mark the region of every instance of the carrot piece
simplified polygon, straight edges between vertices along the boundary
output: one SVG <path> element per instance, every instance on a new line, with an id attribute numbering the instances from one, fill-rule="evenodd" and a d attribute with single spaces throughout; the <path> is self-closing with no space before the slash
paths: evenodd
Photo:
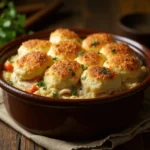
<path id="1" fill-rule="evenodd" d="M 35 84 L 31 85 L 28 85 L 25 89 L 25 91 L 29 93 L 33 93 L 39 89 Z"/>
<path id="2" fill-rule="evenodd" d="M 10 61 L 8 59 L 4 64 L 4 68 L 5 70 L 10 72 L 13 71 L 13 67 L 14 68 Z"/>

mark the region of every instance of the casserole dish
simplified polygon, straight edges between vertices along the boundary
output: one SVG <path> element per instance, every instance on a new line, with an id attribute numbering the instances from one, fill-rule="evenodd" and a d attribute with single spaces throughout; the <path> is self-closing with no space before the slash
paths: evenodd
<path id="1" fill-rule="evenodd" d="M 2 89 L 3 97 L 5 106 L 11 117 L 22 127 L 29 131 L 37 134 L 44 135 L 57 138 L 76 139 L 93 137 L 98 136 L 119 130 L 127 126 L 134 119 L 135 119 L 142 105 L 144 97 L 144 90 L 148 87 L 150 79 L 149 72 L 143 81 L 136 87 L 124 92 L 119 93 L 114 95 L 91 99 L 65 99 L 49 98 L 41 96 L 30 94 L 15 88 L 11 86 L 5 82 L 2 76 L 3 66 L 4 61 L 11 55 L 15 54 L 19 46 L 22 42 L 27 40 L 36 38 L 41 39 L 47 39 L 51 31 L 41 31 L 43 32 L 38 32 L 31 35 L 26 35 L 15 40 L 7 44 L 1 48 L 0 53 L 0 85 Z M 142 45 L 130 39 L 116 35 L 113 35 L 114 39 L 120 42 L 128 43 L 137 54 L 144 63 L 144 64 L 149 70 L 150 66 L 150 54 L 149 50 Z M 88 35 L 99 31 L 73 30 L 77 33 L 83 38 Z"/>

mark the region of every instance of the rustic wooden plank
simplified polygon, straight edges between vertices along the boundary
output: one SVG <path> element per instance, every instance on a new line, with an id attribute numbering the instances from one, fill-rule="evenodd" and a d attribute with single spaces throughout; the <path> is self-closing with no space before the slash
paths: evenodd
<path id="1" fill-rule="evenodd" d="M 45 150 L 45 149 L 23 136 L 22 136 L 14 130 L 12 129 L 7 125 L 1 121 L 0 122 L 0 150 Z M 115 150 L 149 150 L 150 148 L 150 133 L 145 133 L 141 138 L 141 134 L 130 141 L 114 149 Z"/>
<path id="2" fill-rule="evenodd" d="M 16 131 L 12 129 L 7 125 L 1 121 L 0 122 L 0 150 L 16 150 L 17 146 L 19 149 L 19 143 L 20 145 L 19 140 L 20 136 L 19 135 Z"/>
<path id="3" fill-rule="evenodd" d="M 32 141 L 23 136 L 22 135 L 21 140 L 20 150 L 46 150 L 40 146 L 36 144 Z"/>
<path id="4" fill-rule="evenodd" d="M 124 15 L 129 13 L 142 12 L 146 12 L 144 13 L 149 12 L 150 14 L 150 1 L 148 0 L 116 0 L 118 1 L 119 13 L 120 15 Z"/>
<path id="5" fill-rule="evenodd" d="M 137 11 L 135 10 L 136 6 L 136 1 L 134 0 L 116 0 L 118 1 L 118 5 L 119 11 L 118 13 L 121 15 L 123 15 Z"/>
<path id="6" fill-rule="evenodd" d="M 23 150 L 34 150 L 34 143 L 30 140 L 29 140 L 23 136 L 22 135 L 20 149 Z"/>
<path id="7" fill-rule="evenodd" d="M 16 137 L 16 150 L 20 150 L 21 140 L 22 135 L 19 133 L 18 133 Z M 16 132 L 17 132 L 17 131 L 16 130 Z"/>
<path id="8" fill-rule="evenodd" d="M 42 9 L 39 11 L 38 11 L 30 16 L 29 16 L 25 22 L 25 26 L 26 28 L 30 28 L 31 27 L 37 23 L 40 23 L 37 21 L 42 21 L 42 18 L 47 19 L 44 17 L 49 16 L 47 15 L 53 12 L 58 10 L 62 5 L 62 1 L 60 0 L 56 0 L 48 4 L 47 5 L 44 9 Z"/>
<path id="9" fill-rule="evenodd" d="M 34 149 L 35 150 L 48 150 L 44 148 L 43 148 L 38 145 L 35 144 Z"/>
<path id="10" fill-rule="evenodd" d="M 93 29 L 97 29 L 106 32 L 114 32 L 116 24 L 116 21 L 118 16 L 117 9 L 118 9 L 117 6 L 116 1 L 107 0 L 103 1 L 95 0 L 94 1 L 88 0 L 84 1 L 82 0 L 80 6 L 82 6 L 81 11 L 82 15 L 81 22 L 84 23 L 84 27 L 83 28 Z"/>
<path id="11" fill-rule="evenodd" d="M 150 13 L 150 1 L 148 0 L 137 0 L 136 3 L 136 8 L 135 8 L 137 12 L 143 12 L 148 13 L 146 12 Z"/>
<path id="12" fill-rule="evenodd" d="M 0 150 L 47 150 L 45 149 L 40 146 L 36 144 L 30 140 L 23 136 L 19 133 L 4 123 L 5 122 L 0 121 Z"/>
<path id="13" fill-rule="evenodd" d="M 45 9 L 43 8 L 46 7 L 46 3 L 42 2 L 38 2 L 40 3 L 29 4 L 16 6 L 16 10 L 20 13 L 25 13 L 26 14 L 31 13 L 37 11 L 41 9 Z"/>

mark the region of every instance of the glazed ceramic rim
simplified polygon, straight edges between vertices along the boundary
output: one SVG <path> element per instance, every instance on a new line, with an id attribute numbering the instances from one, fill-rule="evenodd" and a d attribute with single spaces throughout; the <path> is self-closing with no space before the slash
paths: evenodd
<path id="1" fill-rule="evenodd" d="M 150 33 L 150 32 L 142 32 L 128 26 L 123 23 L 123 21 L 125 18 L 137 15 L 144 16 L 149 16 L 150 18 L 150 13 L 131 13 L 127 14 L 123 16 L 121 16 L 118 22 L 119 26 L 123 29 L 121 30 L 124 30 L 130 33 L 137 35 L 149 35 Z"/>
<path id="2" fill-rule="evenodd" d="M 85 104 L 83 105 L 88 104 L 103 103 L 121 100 L 122 98 L 131 96 L 137 92 L 138 92 L 145 89 L 149 85 L 150 81 L 150 74 L 148 73 L 147 77 L 137 86 L 127 91 L 119 93 L 112 95 L 99 98 L 81 99 L 70 99 L 54 98 L 50 98 L 33 94 L 27 93 L 23 91 L 11 86 L 2 78 L 2 73 L 0 76 L 1 77 L 0 82 L 0 86 L 7 92 L 12 95 L 17 95 L 21 97 L 19 99 L 26 102 L 30 102 L 39 105 L 37 104 L 44 105 L 60 105 L 58 104 L 64 105 Z M 142 54 L 139 55 L 145 55 L 141 57 L 143 57 L 147 61 L 145 62 L 150 62 L 150 56 L 150 50 L 141 44 L 135 41 L 125 37 L 117 35 L 111 33 L 115 39 L 128 44 L 132 46 Z M 34 38 L 45 38 L 46 36 L 47 35 L 54 30 L 45 30 L 47 31 L 42 31 L 29 35 L 25 35 L 18 38 L 8 43 L 2 47 L 1 47 L 0 51 L 10 49 L 7 47 L 15 46 L 17 42 L 18 47 L 22 41 L 23 41 Z M 87 30 L 71 29 L 73 30 L 79 34 L 79 36 L 86 35 L 98 32 L 102 32 L 100 31 L 91 30 Z M 149 64 L 149 65 L 147 64 L 150 71 L 150 63 Z"/>

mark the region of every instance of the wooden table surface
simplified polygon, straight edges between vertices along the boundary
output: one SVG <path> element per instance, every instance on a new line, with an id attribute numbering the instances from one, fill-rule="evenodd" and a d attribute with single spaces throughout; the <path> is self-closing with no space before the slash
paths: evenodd
<path id="1" fill-rule="evenodd" d="M 10 127 L 1 121 L 0 122 L 0 150 L 47 150 L 36 144 L 19 133 L 14 130 Z M 150 133 L 145 133 L 140 135 L 139 135 L 135 137 L 135 138 L 128 142 L 115 148 L 114 150 L 150 150 Z"/>
<path id="2" fill-rule="evenodd" d="M 73 28 L 77 28 L 81 29 L 85 28 L 90 29 L 95 29 L 108 32 L 117 33 L 118 33 L 118 31 L 117 22 L 120 16 L 126 14 L 126 13 L 139 12 L 150 12 L 150 1 L 148 0 L 103 0 L 105 1 L 97 0 L 64 0 L 64 7 L 59 10 L 58 11 L 48 15 L 46 20 L 42 20 L 39 24 L 31 28 L 31 29 L 36 31 L 38 30 L 56 28 L 60 27 Z M 4 123 L 4 122 L 0 121 L 0 150 L 45 150 L 45 149 L 39 146 L 22 135 Z M 133 139 L 131 141 L 127 142 L 124 144 L 114 149 L 117 150 L 150 150 L 150 133 L 144 133 L 142 134 L 137 136 Z M 29 3 L 42 2 L 39 0 L 25 0 L 20 2 L 16 1 L 15 0 L 17 6 L 17 4 Z M 47 1 L 48 3 L 48 0 L 44 0 Z"/>

